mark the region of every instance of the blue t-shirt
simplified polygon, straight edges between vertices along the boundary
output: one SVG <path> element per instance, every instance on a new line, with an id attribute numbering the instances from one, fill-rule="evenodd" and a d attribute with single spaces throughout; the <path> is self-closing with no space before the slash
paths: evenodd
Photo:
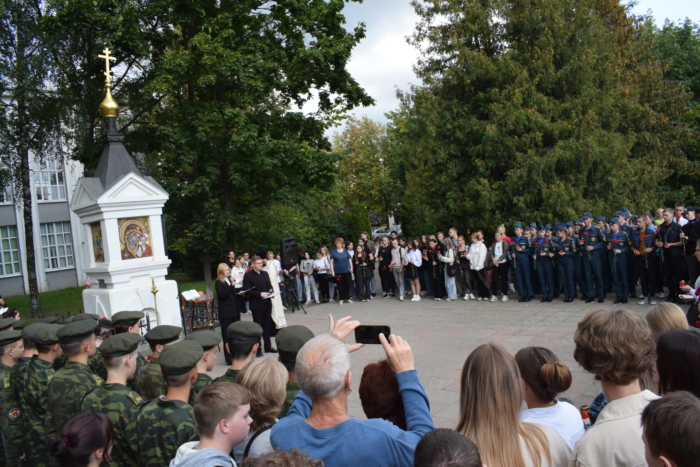
<path id="1" fill-rule="evenodd" d="M 333 250 L 330 254 L 330 259 L 333 260 L 333 269 L 334 273 L 339 274 L 348 273 L 350 270 L 350 263 L 351 255 L 344 248 L 343 252 L 338 252 L 337 250 Z"/>
<path id="2" fill-rule="evenodd" d="M 312 402 L 301 390 L 296 397 L 287 416 L 279 420 L 271 429 L 271 447 L 288 451 L 295 448 L 308 453 L 312 458 L 323 459 L 325 466 L 340 467 L 394 467 L 412 466 L 415 448 L 420 439 L 434 428 L 427 395 L 419 380 L 416 369 L 396 375 L 406 414 L 407 430 L 403 431 L 392 423 L 383 419 L 362 420 L 351 418 L 333 427 L 318 430 L 304 420 L 310 415 Z"/>

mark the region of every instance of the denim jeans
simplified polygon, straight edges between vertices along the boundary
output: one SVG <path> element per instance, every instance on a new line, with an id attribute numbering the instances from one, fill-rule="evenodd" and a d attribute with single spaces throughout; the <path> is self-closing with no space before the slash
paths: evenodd
<path id="1" fill-rule="evenodd" d="M 457 297 L 456 285 L 455 281 L 455 277 L 449 277 L 447 273 L 447 265 L 444 272 L 445 282 L 448 298 L 449 299 L 456 299 Z"/>

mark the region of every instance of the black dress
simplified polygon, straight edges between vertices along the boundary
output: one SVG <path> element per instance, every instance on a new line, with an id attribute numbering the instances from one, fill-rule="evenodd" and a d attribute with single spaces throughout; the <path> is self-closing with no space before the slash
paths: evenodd
<path id="1" fill-rule="evenodd" d="M 221 328 L 222 337 L 226 340 L 227 332 L 228 327 L 233 323 L 240 320 L 240 313 L 236 301 L 235 288 L 231 284 L 217 279 L 215 282 L 215 287 L 218 299 L 218 311 L 219 321 Z M 224 344 L 224 354 L 227 364 L 231 366 L 231 357 Z"/>

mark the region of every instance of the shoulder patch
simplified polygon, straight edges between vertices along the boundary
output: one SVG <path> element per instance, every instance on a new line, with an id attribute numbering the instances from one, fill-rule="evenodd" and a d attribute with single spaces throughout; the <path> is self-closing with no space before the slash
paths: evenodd
<path id="1" fill-rule="evenodd" d="M 128 395 L 128 396 L 136 405 L 140 405 L 146 402 L 144 398 L 142 397 L 137 393 L 133 391 L 131 391 Z"/>
<path id="2" fill-rule="evenodd" d="M 53 374 L 49 374 L 51 375 L 47 375 L 47 380 L 49 381 L 53 378 Z"/>
<path id="3" fill-rule="evenodd" d="M 19 408 L 13 408 L 8 411 L 6 415 L 9 421 L 16 421 L 20 416 L 21 413 Z"/>
<path id="4" fill-rule="evenodd" d="M 101 385 L 105 384 L 104 383 L 104 381 L 100 376 L 92 374 L 91 375 L 96 384 Z"/>

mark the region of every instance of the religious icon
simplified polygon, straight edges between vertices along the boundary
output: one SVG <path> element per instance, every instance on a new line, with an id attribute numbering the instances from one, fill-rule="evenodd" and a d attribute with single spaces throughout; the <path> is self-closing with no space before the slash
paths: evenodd
<path id="1" fill-rule="evenodd" d="M 94 260 L 95 263 L 99 263 L 104 262 L 105 259 L 104 254 L 102 232 L 100 222 L 95 222 L 90 224 L 90 228 L 92 237 L 93 250 Z"/>
<path id="2" fill-rule="evenodd" d="M 150 245 L 150 232 L 149 221 L 147 217 L 132 218 L 118 219 L 120 238 L 121 257 L 123 260 L 147 257 L 151 257 L 153 254 Z"/>

